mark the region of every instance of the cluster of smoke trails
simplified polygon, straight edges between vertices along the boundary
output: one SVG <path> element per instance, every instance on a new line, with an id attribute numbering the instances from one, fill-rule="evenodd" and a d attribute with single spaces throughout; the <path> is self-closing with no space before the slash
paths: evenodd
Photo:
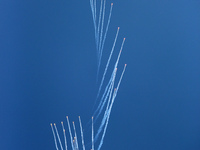
<path id="1" fill-rule="evenodd" d="M 97 140 L 102 130 L 103 130 L 103 135 L 101 136 L 101 140 L 99 145 L 98 150 L 100 150 L 101 147 L 103 143 L 103 141 L 106 131 L 109 119 L 113 104 L 117 94 L 119 87 L 120 84 L 124 73 L 126 68 L 126 63 L 125 65 L 120 78 L 116 89 L 115 87 L 115 90 L 114 90 L 112 98 L 111 99 L 111 94 L 113 93 L 110 93 L 108 102 L 106 110 L 104 114 L 104 116 L 102 120 L 101 124 L 96 135 L 95 140 Z M 115 77 L 113 77 L 112 86 L 111 90 L 112 89 L 113 90 L 114 83 Z M 113 76 L 116 76 L 116 72 L 115 75 Z"/>
<path id="2" fill-rule="evenodd" d="M 111 100 L 111 96 L 114 84 L 114 80 L 115 80 L 116 73 L 114 73 L 112 80 L 112 82 L 110 86 L 110 92 L 107 93 L 107 94 L 109 93 L 109 97 L 106 110 L 105 111 L 104 116 L 101 122 L 101 124 L 95 137 L 95 140 L 97 140 L 99 136 L 99 135 L 103 129 L 104 124 L 105 126 L 104 129 L 104 131 L 101 142 L 100 143 L 104 142 L 102 140 L 104 139 L 105 133 L 107 126 L 111 110 L 115 99 L 120 85 L 121 81 L 127 65 L 125 63 L 125 65 L 120 78 L 116 89 L 115 90 L 112 97 L 112 102 Z M 105 122 L 107 124 L 105 125 Z"/>
<path id="3" fill-rule="evenodd" d="M 109 93 L 109 99 L 107 105 L 107 107 L 104 114 L 103 118 L 101 122 L 101 124 L 96 135 L 95 136 L 95 141 L 94 138 L 94 131 L 93 120 L 93 116 L 92 119 L 92 150 L 94 150 L 94 143 L 98 138 L 100 134 L 102 131 L 103 129 L 103 134 L 102 134 L 100 143 L 98 147 L 98 150 L 100 150 L 101 147 L 103 143 L 103 141 L 107 127 L 109 118 L 110 117 L 110 113 L 115 99 L 117 94 L 118 89 L 122 79 L 123 75 L 125 71 L 126 65 L 125 66 L 122 73 L 119 81 L 117 85 L 117 89 L 116 87 L 114 91 L 113 91 L 115 79 L 117 71 L 117 68 L 115 68 L 111 83 L 110 88 L 111 89 Z M 76 132 L 75 123 L 73 122 L 74 135 L 74 139 L 73 141 L 72 134 L 68 117 L 66 117 L 67 119 L 68 126 L 70 138 L 71 140 L 71 145 L 73 150 L 79 150 L 78 144 L 78 140 Z M 55 132 L 51 123 L 51 128 L 53 133 L 56 149 L 59 150 L 57 144 L 58 146 L 56 138 L 57 139 L 58 139 L 60 146 L 61 150 L 64 150 L 62 145 L 58 131 L 55 123 L 54 123 Z M 83 134 L 81 120 L 79 115 L 79 118 L 80 127 L 82 142 L 83 150 L 85 150 L 84 139 Z M 65 131 L 64 127 L 63 122 L 61 122 L 65 143 L 65 149 L 67 150 L 67 143 Z M 57 138 L 56 136 L 57 134 Z"/>
<path id="4" fill-rule="evenodd" d="M 73 123 L 74 135 L 74 141 L 72 137 L 72 132 L 71 130 L 69 120 L 67 115 L 66 119 L 67 118 L 68 127 L 69 131 L 69 135 L 71 140 L 71 144 L 72 150 L 79 150 L 78 141 L 77 135 L 76 132 L 75 124 L 76 123 L 72 122 Z M 50 124 L 51 126 L 52 131 L 53 135 L 56 148 L 56 150 L 59 150 L 58 145 L 58 143 L 59 143 L 61 150 L 64 150 L 60 139 L 60 135 L 59 135 L 55 122 L 54 124 L 54 128 L 52 124 Z M 82 125 L 80 116 L 79 115 L 79 120 L 80 128 L 82 143 L 82 149 L 85 150 L 84 138 L 83 133 Z M 62 127 L 63 131 L 64 138 L 65 142 L 65 148 L 64 146 L 65 150 L 69 149 L 67 147 L 67 143 L 65 130 L 63 122 L 61 122 Z M 92 149 L 90 150 L 94 150 L 94 131 L 93 120 L 93 116 L 92 119 Z M 58 142 L 57 141 L 58 138 Z"/>
<path id="5" fill-rule="evenodd" d="M 106 0 L 104 0 L 103 8 L 103 12 L 101 12 L 102 14 L 102 19 L 100 19 L 99 21 L 99 28 L 100 26 L 100 22 L 101 24 L 101 30 L 99 31 L 98 29 L 98 42 L 99 44 L 97 46 L 98 49 L 97 49 L 99 60 L 98 64 L 96 65 L 98 65 L 97 70 L 97 80 L 98 82 L 98 77 L 99 71 L 101 60 L 101 47 L 102 43 L 101 40 L 102 42 L 103 28 L 104 22 L 105 12 L 105 8 Z M 103 0 L 100 1 L 103 2 Z M 101 23 L 100 21 L 101 20 Z"/>
<path id="6" fill-rule="evenodd" d="M 124 72 L 125 72 L 126 64 L 125 65 L 119 81 L 117 85 L 117 87 L 114 91 L 113 94 L 112 93 L 114 86 L 115 79 L 117 70 L 117 68 L 115 68 L 112 78 L 111 83 L 109 89 L 110 89 L 108 93 L 109 97 L 106 109 L 104 115 L 97 133 L 95 136 L 95 141 L 94 138 L 94 131 L 93 120 L 93 116 L 92 119 L 92 150 L 94 150 L 94 140 L 95 142 L 98 138 L 102 130 L 104 131 L 99 145 L 98 150 L 100 150 L 101 147 L 103 143 L 103 141 L 108 123 L 109 118 L 112 107 L 117 94 L 117 92 L 119 88 Z M 71 141 L 71 145 L 73 150 L 79 150 L 78 144 L 78 140 L 76 132 L 76 130 L 74 122 L 73 123 L 74 132 L 75 136 L 73 141 L 72 134 L 68 117 L 66 117 L 67 119 L 68 127 Z M 63 149 L 59 134 L 55 123 L 54 122 L 54 126 L 56 133 L 56 134 L 55 136 L 55 133 L 52 124 L 51 125 L 52 130 L 54 138 L 56 149 L 58 150 L 57 142 L 56 137 L 57 134 L 57 138 L 59 142 L 61 149 L 62 150 L 64 150 Z M 84 139 L 83 134 L 81 120 L 79 115 L 79 119 L 81 134 L 83 150 L 85 150 Z M 64 126 L 62 121 L 61 123 L 65 142 L 65 146 L 66 150 L 67 150 L 67 143 L 65 131 Z M 121 49 L 117 61 L 115 65 L 116 67 L 119 60 L 119 57 L 121 53 Z M 112 94 L 113 96 L 111 96 Z"/>
<path id="7" fill-rule="evenodd" d="M 113 76 L 111 86 L 110 84 L 111 89 L 109 94 L 109 98 L 106 110 L 103 117 L 99 128 L 98 129 L 97 133 L 95 137 L 95 140 L 96 142 L 102 130 L 105 123 L 106 115 L 107 111 L 110 101 L 112 93 L 114 86 L 115 77 L 116 77 L 117 68 L 116 68 Z"/>
<path id="8" fill-rule="evenodd" d="M 108 21 L 105 32 L 104 36 L 101 47 L 99 48 L 100 50 L 100 59 L 99 61 L 98 72 L 100 67 L 101 62 L 102 54 L 105 42 L 107 35 L 108 29 L 110 22 L 112 11 L 113 3 L 111 3 L 111 6 L 109 16 Z"/>
<path id="9" fill-rule="evenodd" d="M 102 53 L 105 41 L 107 35 L 108 29 L 110 22 L 110 20 L 112 12 L 113 3 L 111 4 L 110 11 L 107 24 L 105 31 L 105 32 L 103 35 L 104 26 L 105 10 L 106 0 L 101 0 L 100 8 L 99 11 L 98 18 L 97 20 L 96 5 L 96 0 L 90 0 L 90 4 L 92 13 L 94 26 L 95 32 L 95 38 L 97 53 L 97 81 L 98 79 L 99 70 L 101 63 Z"/>
<path id="10" fill-rule="evenodd" d="M 114 68 L 109 81 L 105 88 L 104 92 L 101 98 L 98 106 L 95 112 L 94 111 L 95 120 L 97 120 L 99 116 L 102 112 L 105 105 L 107 103 L 104 114 L 99 127 L 97 130 L 97 134 L 94 135 L 94 131 L 93 118 L 92 116 L 92 150 L 94 150 L 94 144 L 98 139 L 98 138 L 102 133 L 101 137 L 100 142 L 97 149 L 100 150 L 102 146 L 108 123 L 113 104 L 117 95 L 118 90 L 124 73 L 125 72 L 126 64 L 125 65 L 120 78 L 118 82 L 117 86 L 114 90 L 114 85 L 117 69 L 118 64 L 124 44 L 125 38 L 124 38 L 116 61 L 114 67 Z M 95 38 L 97 53 L 98 64 L 97 73 L 97 78 L 98 76 L 99 70 L 101 63 L 102 54 L 110 22 L 112 11 L 113 3 L 111 3 L 110 11 L 106 27 L 104 34 L 103 35 L 104 26 L 105 10 L 106 0 L 101 0 L 101 1 L 98 18 L 97 20 L 97 7 L 96 9 L 97 4 L 96 0 L 90 0 L 90 4 L 91 8 L 95 32 Z M 117 30 L 117 31 L 111 51 L 104 71 L 100 84 L 97 95 L 96 102 L 100 94 L 103 84 L 110 62 L 115 46 L 118 36 L 119 30 L 119 26 Z M 74 136 L 74 140 L 73 138 L 68 117 L 66 117 L 68 126 L 72 150 L 79 150 L 77 134 L 76 135 L 76 130 L 74 122 L 73 121 Z M 51 123 L 51 127 L 54 139 L 55 145 L 57 150 L 59 150 L 58 146 L 58 142 L 61 150 L 64 150 L 61 141 L 56 125 L 55 123 L 54 126 Z M 85 148 L 83 132 L 81 120 L 79 115 L 79 120 L 80 128 L 82 143 L 82 149 L 85 150 Z M 65 129 L 62 121 L 61 123 L 63 132 L 65 148 L 66 150 L 68 149 L 67 145 L 67 141 Z M 98 19 L 98 24 L 97 22 Z"/>
<path id="11" fill-rule="evenodd" d="M 101 46 L 102 42 L 101 44 L 102 39 L 103 29 L 104 22 L 105 12 L 105 8 L 106 0 L 104 0 L 103 13 L 102 16 L 101 24 L 101 28 L 100 32 L 98 31 L 99 38 L 99 42 L 100 44 L 98 46 L 99 56 L 100 54 Z M 102 0 L 102 1 L 103 1 L 103 0 Z"/>
<path id="12" fill-rule="evenodd" d="M 120 84 L 125 71 L 127 65 L 125 64 L 124 68 L 119 81 L 117 87 L 114 91 L 112 101 L 109 107 L 109 109 L 106 116 L 105 117 L 107 118 L 103 133 L 101 140 L 99 145 L 98 150 L 100 150 L 101 146 L 102 146 L 106 131 L 110 116 L 110 115 L 112 108 L 114 102 L 118 91 L 119 87 Z"/>
<path id="13" fill-rule="evenodd" d="M 106 88 L 105 89 L 104 93 L 96 110 L 97 111 L 95 111 L 93 116 L 95 116 L 95 122 L 97 120 L 100 114 L 100 113 L 102 110 L 104 106 L 106 101 L 107 101 L 108 96 L 111 90 L 111 86 L 112 88 L 111 84 L 111 80 L 110 80 Z"/>
<path id="14" fill-rule="evenodd" d="M 111 51 L 111 52 L 108 59 L 105 69 L 103 74 L 102 79 L 100 83 L 99 89 L 97 94 L 97 98 L 98 98 L 103 84 L 107 70 L 112 56 L 116 43 L 118 37 L 119 29 L 121 28 L 118 27 L 116 35 L 114 41 Z"/>
<path id="15" fill-rule="evenodd" d="M 118 55 L 118 57 L 115 64 L 112 75 L 111 76 L 110 81 L 109 81 L 107 86 L 106 87 L 102 97 L 96 110 L 93 116 L 95 116 L 96 120 L 98 118 L 101 113 L 106 101 L 107 101 L 108 94 L 110 91 L 110 85 L 114 74 L 115 68 L 117 68 L 120 57 L 121 56 L 121 52 L 122 52 L 125 40 L 125 38 L 124 38 L 122 43 L 120 51 Z M 102 78 L 102 82 L 101 82 L 102 84 L 105 77 L 106 72 L 109 64 L 112 53 L 112 52 L 114 48 L 115 43 L 114 42 L 113 48 L 110 55 L 109 59 L 107 63 L 106 68 L 104 72 L 104 74 Z M 98 112 L 97 116 L 94 115 Z M 118 33 L 117 31 L 116 37 L 117 37 Z M 115 37 L 115 41 L 116 43 L 116 39 Z M 99 88 L 101 91 L 101 87 Z M 119 32 L 119 27 L 118 30 Z M 99 85 L 101 86 L 103 85 Z M 104 97 L 105 95 L 105 99 Z"/>
<path id="16" fill-rule="evenodd" d="M 101 64 L 102 54 L 104 47 L 105 42 L 108 30 L 108 29 L 110 22 L 112 11 L 113 3 L 111 3 L 110 11 L 108 20 L 106 28 L 104 35 L 103 41 L 102 42 L 103 32 L 104 19 L 105 13 L 105 5 L 106 1 L 104 4 L 104 7 L 103 16 L 101 29 L 100 38 L 100 44 L 98 48 L 99 48 L 98 53 L 99 51 L 98 56 L 99 54 L 99 60 L 97 70 L 97 76 L 99 73 L 100 66 Z"/>
<path id="17" fill-rule="evenodd" d="M 105 89 L 105 90 L 103 94 L 104 97 L 105 93 L 106 94 L 106 96 L 104 99 L 102 96 L 102 98 L 98 107 L 97 110 L 97 112 L 99 107 L 100 109 L 98 115 L 95 117 L 98 118 L 98 117 L 102 111 L 103 108 L 107 100 L 108 96 L 110 92 L 111 91 L 112 91 L 111 85 L 115 71 L 115 68 L 117 68 L 118 64 L 121 54 L 125 40 L 125 39 L 124 37 L 121 47 L 120 52 L 119 52 L 117 60 L 115 64 L 114 69 L 109 82 Z M 108 88 L 108 92 L 107 90 Z M 114 85 L 114 82 L 113 83 Z M 106 93 L 107 92 L 107 95 Z"/>

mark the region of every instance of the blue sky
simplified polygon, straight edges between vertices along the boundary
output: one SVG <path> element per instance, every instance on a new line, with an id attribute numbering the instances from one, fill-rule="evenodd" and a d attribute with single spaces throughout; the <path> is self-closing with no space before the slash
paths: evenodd
<path id="1" fill-rule="evenodd" d="M 200 144 L 200 70 L 200 2 L 196 0 L 151 1 L 143 0 L 119 0 L 113 1 L 107 0 L 107 7 L 114 3 L 113 12 L 104 52 L 100 74 L 102 73 L 112 45 L 118 25 L 120 30 L 115 57 L 120 47 L 121 40 L 126 36 L 126 40 L 119 65 L 119 71 L 123 69 L 123 65 L 127 62 L 127 68 L 114 105 L 112 111 L 107 132 L 102 150 L 124 150 L 161 150 L 200 150 Z M 92 109 L 99 85 L 96 81 L 97 62 L 96 55 L 93 24 L 89 1 L 75 1 L 65 0 L 53 1 L 45 0 L 41 1 L 9 0 L 11 1 L 1 0 L 0 5 L 0 98 L 0 149 L 32 150 L 41 149 L 55 150 L 52 132 L 50 126 L 51 121 L 59 125 L 60 121 L 65 121 L 65 115 L 69 116 L 71 121 L 78 122 L 78 115 L 82 116 L 83 126 L 86 126 L 92 114 Z M 86 134 L 90 134 L 89 130 Z"/>

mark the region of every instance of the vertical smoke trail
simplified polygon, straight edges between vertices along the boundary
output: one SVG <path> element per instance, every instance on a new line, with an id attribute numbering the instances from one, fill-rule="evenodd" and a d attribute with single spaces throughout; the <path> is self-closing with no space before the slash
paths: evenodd
<path id="1" fill-rule="evenodd" d="M 62 121 L 61 123 L 63 131 L 64 138 L 65 144 L 65 149 L 67 150 L 67 143 L 65 131 L 64 126 Z"/>
<path id="2" fill-rule="evenodd" d="M 69 133 L 70 133 L 71 145 L 73 150 L 74 150 L 74 146 L 73 141 L 71 130 L 69 121 L 68 116 L 66 116 L 68 125 Z"/>
<path id="3" fill-rule="evenodd" d="M 104 49 L 104 44 L 106 39 L 109 26 L 112 12 L 113 3 L 111 3 L 110 11 L 107 24 L 106 29 L 105 31 L 103 40 L 100 50 L 101 54 L 100 52 L 100 58 L 102 57 L 103 47 Z M 100 64 L 101 64 L 101 60 L 100 59 Z"/>
<path id="4" fill-rule="evenodd" d="M 61 149 L 62 150 L 63 150 L 62 144 L 60 138 L 60 136 L 59 136 L 57 128 L 55 122 L 54 125 L 55 129 L 58 139 Z"/>
<path id="5" fill-rule="evenodd" d="M 98 48 L 100 44 L 99 41 L 99 36 L 100 34 L 99 33 L 101 21 L 102 12 L 103 0 L 101 0 L 100 10 L 99 15 L 99 19 L 97 29 L 97 52 L 99 57 L 99 49 Z"/>
<path id="6" fill-rule="evenodd" d="M 50 123 L 51 127 L 54 139 L 55 145 L 57 150 L 59 150 L 58 147 L 56 138 L 55 134 L 52 123 L 51 124 Z"/>
<path id="7" fill-rule="evenodd" d="M 81 119 L 79 115 L 79 121 L 81 133 L 82 142 L 83 150 L 85 150 L 84 139 L 83 133 Z"/>
<path id="8" fill-rule="evenodd" d="M 96 32 L 97 28 L 96 26 L 98 26 L 96 24 L 95 17 L 95 13 L 94 10 L 95 12 L 94 7 L 94 1 L 92 0 L 90 0 L 90 4 L 91 8 L 93 21 L 95 34 L 95 38 L 96 46 L 97 46 L 97 30 Z M 98 51 L 97 53 L 97 59 L 98 57 Z M 97 49 L 97 47 L 95 48 Z"/>
<path id="9" fill-rule="evenodd" d="M 96 0 L 94 0 L 94 12 L 95 24 L 96 22 Z"/>
<path id="10" fill-rule="evenodd" d="M 93 116 L 92 118 L 92 150 L 94 150 L 94 129 L 93 120 Z"/>
<path id="11" fill-rule="evenodd" d="M 104 5 L 103 12 L 102 21 L 100 22 L 102 22 L 101 26 L 101 30 L 99 36 L 100 39 L 99 40 L 98 50 L 99 54 L 98 53 L 99 57 L 99 61 L 97 69 L 97 74 L 99 74 L 99 70 L 101 63 L 101 49 L 102 41 L 103 27 L 104 23 L 105 11 L 105 6 L 106 0 L 104 0 Z"/>
<path id="12" fill-rule="evenodd" d="M 103 29 L 104 24 L 105 12 L 105 8 L 106 0 L 104 0 L 103 14 L 102 17 L 101 26 L 101 30 L 99 36 L 100 34 L 100 38 L 99 43 L 101 43 L 97 46 L 99 46 L 98 49 L 99 47 L 99 52 L 101 55 L 101 50 L 100 52 L 102 43 Z"/>
<path id="13" fill-rule="evenodd" d="M 79 149 L 78 145 L 78 141 L 76 132 L 75 123 L 73 121 L 73 125 L 75 137 L 75 142 L 76 144 L 75 145 L 77 150 Z"/>
<path id="14" fill-rule="evenodd" d="M 109 15 L 107 24 L 106 29 L 103 37 L 103 28 L 104 24 L 105 10 L 106 0 L 101 0 L 100 9 L 99 9 L 98 26 L 97 23 L 97 17 L 96 0 L 90 0 L 90 4 L 92 13 L 93 20 L 95 32 L 95 38 L 97 53 L 97 82 L 98 80 L 99 69 L 101 64 L 102 53 L 105 41 L 107 34 L 112 12 L 113 3 L 111 3 L 111 6 Z M 103 7 L 103 13 L 102 10 L 102 5 Z"/>

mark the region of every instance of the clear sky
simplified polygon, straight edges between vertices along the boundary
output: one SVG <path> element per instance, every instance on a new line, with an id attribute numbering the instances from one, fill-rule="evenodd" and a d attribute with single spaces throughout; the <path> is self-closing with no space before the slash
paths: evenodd
<path id="1" fill-rule="evenodd" d="M 101 76 L 112 45 L 117 28 L 120 27 L 119 39 L 115 55 L 116 58 L 122 39 L 126 36 L 126 40 L 119 65 L 119 71 L 123 69 L 124 64 L 127 63 L 127 68 L 114 105 L 112 111 L 102 150 L 200 150 L 200 144 L 200 19 L 200 0 L 194 0 L 123 0 L 107 1 L 107 9 L 112 1 L 114 3 L 112 17 L 104 52 L 100 74 Z M 94 30 L 89 0 L 76 1 L 72 0 L 34 0 L 30 1 L 24 0 L 0 0 L 0 150 L 55 150 L 50 124 L 56 122 L 61 132 L 60 120 L 66 123 L 65 116 L 68 115 L 70 119 L 78 123 L 78 115 L 82 117 L 83 126 L 87 128 L 87 123 L 91 117 L 99 83 L 96 83 L 97 62 L 94 35 Z M 86 134 L 91 134 L 88 127 Z"/>

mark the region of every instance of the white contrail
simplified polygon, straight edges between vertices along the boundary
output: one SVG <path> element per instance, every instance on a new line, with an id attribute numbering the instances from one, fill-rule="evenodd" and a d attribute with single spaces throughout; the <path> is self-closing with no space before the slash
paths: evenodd
<path id="1" fill-rule="evenodd" d="M 79 149 L 78 145 L 78 141 L 76 132 L 75 123 L 73 121 L 73 125 L 75 137 L 75 141 L 76 145 L 75 145 L 77 150 Z"/>
<path id="2" fill-rule="evenodd" d="M 103 107 L 104 107 L 109 95 L 109 94 L 112 90 L 112 85 L 110 82 L 109 87 L 108 86 L 106 91 L 105 89 L 104 95 L 102 97 L 97 109 L 96 110 L 94 114 L 95 116 L 95 122 L 97 120 L 102 111 Z M 96 114 L 97 112 L 97 116 Z"/>
<path id="3" fill-rule="evenodd" d="M 96 22 L 96 0 L 94 0 L 94 12 L 95 24 Z"/>
<path id="4" fill-rule="evenodd" d="M 120 51 L 118 55 L 118 57 L 114 66 L 114 69 L 110 79 L 109 83 L 112 81 L 113 73 L 114 75 L 115 68 L 117 68 L 119 60 L 121 55 L 121 51 L 122 51 L 125 39 L 126 38 L 124 38 L 122 43 Z M 103 83 L 103 79 L 104 80 L 107 69 L 105 69 L 101 84 L 99 90 L 100 92 Z M 103 95 L 106 94 L 104 93 L 108 91 L 105 91 L 109 88 L 107 87 L 110 85 L 108 84 L 105 89 L 107 89 L 104 91 Z M 101 99 L 100 104 L 99 105 L 103 103 L 101 102 L 105 99 Z M 109 62 L 108 62 L 106 68 L 108 68 Z M 107 60 L 109 61 L 111 60 Z M 98 107 L 99 109 L 99 106 Z"/>
<path id="5" fill-rule="evenodd" d="M 71 145 L 73 150 L 74 150 L 74 146 L 73 141 L 71 130 L 69 121 L 68 116 L 66 116 L 68 125 L 69 133 L 70 133 Z"/>
<path id="6" fill-rule="evenodd" d="M 98 48 L 100 43 L 99 42 L 99 37 L 100 33 L 99 35 L 101 21 L 102 13 L 103 0 L 101 0 L 100 10 L 99 15 L 99 19 L 97 29 L 97 52 L 99 56 L 99 49 Z"/>
<path id="7" fill-rule="evenodd" d="M 102 12 L 103 16 L 102 14 L 101 26 L 101 30 L 99 36 L 100 34 L 100 38 L 99 42 L 100 40 L 99 44 L 100 42 L 98 49 L 99 47 L 99 51 L 101 54 L 101 50 L 100 52 L 102 43 L 103 30 L 104 24 L 105 12 L 105 8 L 106 0 L 104 0 L 103 13 Z"/>
<path id="8" fill-rule="evenodd" d="M 111 18 L 112 11 L 113 3 L 111 3 L 110 11 L 107 24 L 106 29 L 104 35 L 103 41 L 101 45 L 100 52 L 101 52 L 100 55 L 100 59 L 102 57 L 102 53 L 104 48 L 104 45 L 106 38 L 109 26 Z M 101 59 L 100 62 L 101 64 Z"/>
<path id="9" fill-rule="evenodd" d="M 117 94 L 118 89 L 122 79 L 124 73 L 127 65 L 125 64 L 124 68 L 119 81 L 118 84 L 117 88 L 115 90 L 112 100 L 110 107 L 108 111 L 107 115 L 106 119 L 107 117 L 106 125 L 105 125 L 103 134 L 99 145 L 98 150 L 100 150 L 101 147 L 103 143 L 103 141 L 106 131 L 109 119 L 112 107 Z"/>
<path id="10" fill-rule="evenodd" d="M 51 124 L 50 123 L 51 127 L 54 139 L 55 145 L 57 150 L 59 150 L 58 147 L 56 138 L 55 134 L 52 123 Z"/>
<path id="11" fill-rule="evenodd" d="M 95 137 L 95 140 L 97 140 L 99 136 L 99 135 L 101 132 L 105 123 L 106 118 L 107 114 L 106 116 L 107 111 L 105 111 L 104 115 L 99 128 L 98 127 L 98 131 Z M 112 93 L 114 87 L 114 83 L 116 75 L 117 68 L 116 67 L 115 72 L 112 79 L 111 87 L 111 91 L 109 95 L 108 105 L 109 105 Z"/>
<path id="12" fill-rule="evenodd" d="M 99 61 L 97 71 L 97 75 L 99 72 L 99 71 L 101 63 L 101 55 L 102 57 L 101 52 L 102 39 L 103 33 L 103 27 L 104 23 L 105 11 L 105 6 L 106 0 L 104 0 L 104 4 L 103 13 L 102 19 L 101 23 L 102 21 L 101 28 L 101 29 L 99 37 L 100 39 L 99 40 L 98 49 L 99 55 L 98 53 L 99 57 Z"/>
<path id="13" fill-rule="evenodd" d="M 55 122 L 54 125 L 57 136 L 61 149 L 62 150 L 63 150 L 62 144 L 60 138 L 57 128 Z"/>
<path id="14" fill-rule="evenodd" d="M 92 118 L 92 150 L 94 150 L 94 130 L 93 117 Z"/>
<path id="15" fill-rule="evenodd" d="M 83 150 L 85 150 L 84 139 L 83 133 L 81 119 L 79 115 L 79 121 L 81 134 L 82 142 Z"/>
<path id="16" fill-rule="evenodd" d="M 115 38 L 112 49 L 111 48 L 111 53 L 110 54 L 105 68 L 104 73 L 102 77 L 102 78 L 99 88 L 98 92 L 97 97 L 98 98 L 103 84 L 107 70 L 110 62 L 110 60 L 112 56 L 114 50 L 118 35 L 119 31 L 119 26 L 115 37 Z"/>
<path id="17" fill-rule="evenodd" d="M 62 121 L 61 123 L 63 131 L 64 138 L 65 144 L 65 149 L 67 150 L 67 144 L 66 135 L 63 123 Z"/>

